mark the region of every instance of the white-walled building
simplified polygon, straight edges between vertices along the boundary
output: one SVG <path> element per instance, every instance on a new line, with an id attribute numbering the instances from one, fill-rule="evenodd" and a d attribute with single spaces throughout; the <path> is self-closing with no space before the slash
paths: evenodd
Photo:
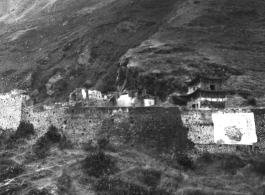
<path id="1" fill-rule="evenodd" d="M 129 107 L 134 106 L 134 105 L 136 98 L 133 98 L 128 95 L 130 94 L 123 94 L 125 95 L 121 95 L 117 100 L 117 106 L 120 107 Z"/>
<path id="2" fill-rule="evenodd" d="M 153 99 L 144 99 L 144 106 L 146 107 L 150 106 L 154 106 L 155 104 L 155 100 Z"/>
<path id="3" fill-rule="evenodd" d="M 96 90 L 90 90 L 86 91 L 88 92 L 88 99 L 104 100 L 102 99 L 104 99 L 101 92 Z"/>

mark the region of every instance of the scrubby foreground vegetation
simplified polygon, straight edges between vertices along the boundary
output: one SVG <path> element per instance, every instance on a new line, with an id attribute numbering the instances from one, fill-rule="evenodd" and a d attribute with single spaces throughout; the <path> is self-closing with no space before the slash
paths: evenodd
<path id="1" fill-rule="evenodd" d="M 265 174 L 265 156 L 254 154 L 211 154 L 206 152 L 195 156 L 190 156 L 182 154 L 170 156 L 157 156 L 144 153 L 131 147 L 124 146 L 123 148 L 119 148 L 114 145 L 106 138 L 101 138 L 95 143 L 90 142 L 85 144 L 79 149 L 75 148 L 74 144 L 61 132 L 54 126 L 48 127 L 47 132 L 42 136 L 37 138 L 33 125 L 27 124 L 21 124 L 15 133 L 10 134 L 3 132 L 1 136 L 0 165 L 0 195 L 25 195 L 48 195 L 52 194 L 67 195 L 85 195 L 89 194 L 108 195 L 203 195 L 243 195 L 248 194 L 263 195 L 265 192 L 265 182 L 263 178 Z M 16 135 L 20 135 L 19 139 Z M 13 140 L 12 144 L 9 140 Z"/>

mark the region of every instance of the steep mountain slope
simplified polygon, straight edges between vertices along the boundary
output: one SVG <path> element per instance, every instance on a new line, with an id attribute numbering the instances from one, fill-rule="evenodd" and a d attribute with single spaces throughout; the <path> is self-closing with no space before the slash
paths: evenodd
<path id="1" fill-rule="evenodd" d="M 36 103 L 65 100 L 70 92 L 84 84 L 106 92 L 116 90 L 117 85 L 130 89 L 134 88 L 147 89 L 148 93 L 158 96 L 165 101 L 169 94 L 185 92 L 186 88 L 183 84 L 190 76 L 200 73 L 211 75 L 231 75 L 228 81 L 227 87 L 234 90 L 236 95 L 230 99 L 230 106 L 244 106 L 247 98 L 252 96 L 256 98 L 259 106 L 263 106 L 265 86 L 262 82 L 265 69 L 263 65 L 264 57 L 264 28 L 265 16 L 264 11 L 265 3 L 261 0 L 176 0 L 122 0 L 88 0 L 65 0 L 25 1 L 16 0 L 12 1 L 1 1 L 0 56 L 0 70 L 2 77 L 0 84 L 1 91 L 7 91 L 16 87 L 29 90 L 36 99 Z"/>
<path id="2" fill-rule="evenodd" d="M 151 89 L 154 89 L 165 94 L 175 91 L 179 93 L 184 92 L 182 82 L 188 79 L 188 76 L 200 73 L 207 75 L 231 75 L 227 84 L 227 88 L 234 90 L 235 93 L 242 96 L 236 95 L 230 98 L 229 106 L 245 106 L 245 100 L 241 96 L 246 98 L 253 96 L 259 100 L 258 105 L 263 105 L 265 87 L 263 83 L 264 73 L 264 29 L 265 15 L 263 11 L 265 4 L 263 1 L 255 0 L 250 1 L 228 0 L 216 1 L 218 0 L 212 0 L 208 1 L 183 1 L 176 3 L 176 7 L 174 11 L 169 14 L 165 22 L 157 33 L 144 42 L 138 47 L 127 53 L 125 58 L 131 59 L 128 64 L 132 76 L 136 81 L 127 85 L 143 85 L 143 83 Z M 140 74 L 135 75 L 133 69 L 140 69 Z"/>
<path id="3" fill-rule="evenodd" d="M 27 89 L 34 92 L 37 97 L 37 103 L 46 100 L 64 100 L 73 89 L 85 83 L 91 86 L 95 86 L 104 92 L 115 90 L 114 85 L 116 78 L 116 61 L 129 49 L 137 46 L 156 32 L 161 21 L 166 14 L 172 10 L 173 0 L 165 2 L 161 0 L 149 1 L 139 0 L 141 1 L 112 1 L 108 0 L 94 1 L 46 1 L 46 3 L 41 4 L 36 1 L 27 1 L 28 5 L 22 1 L 17 1 L 12 5 L 6 3 L 6 7 L 12 10 L 17 4 L 19 9 L 13 14 L 4 12 L 2 22 L 3 29 L 1 33 L 1 46 L 0 50 L 1 60 L 1 66 L 0 71 L 2 74 L 1 87 L 2 91 L 6 91 L 16 87 Z M 46 87 L 47 82 L 51 84 Z"/>

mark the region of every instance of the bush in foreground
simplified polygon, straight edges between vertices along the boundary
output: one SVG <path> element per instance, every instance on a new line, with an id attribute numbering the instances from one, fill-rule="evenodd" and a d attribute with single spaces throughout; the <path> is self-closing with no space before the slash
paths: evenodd
<path id="1" fill-rule="evenodd" d="M 257 157 L 255 157 L 250 160 L 250 164 L 252 164 L 254 171 L 259 174 L 264 175 L 265 175 L 265 157 L 263 156 L 259 157 L 261 156 Z"/>
<path id="2" fill-rule="evenodd" d="M 186 169 L 194 169 L 194 162 L 192 158 L 191 158 L 186 154 L 180 154 L 182 155 L 178 155 L 176 159 L 177 159 L 178 164 L 185 168 Z"/>
<path id="3" fill-rule="evenodd" d="M 74 147 L 73 144 L 70 139 L 69 139 L 64 135 L 63 135 L 60 140 L 58 147 L 58 148 L 62 150 L 67 149 L 72 149 Z"/>
<path id="4" fill-rule="evenodd" d="M 101 137 L 103 138 L 99 138 L 97 141 L 97 142 L 99 149 L 106 150 L 110 143 L 109 144 L 109 139 L 105 137 Z"/>
<path id="5" fill-rule="evenodd" d="M 24 166 L 20 165 L 16 164 L 18 165 L 10 166 L 8 167 L 3 170 L 1 170 L 0 177 L 0 182 L 3 182 L 4 180 L 13 178 L 19 175 L 24 172 L 25 168 L 24 170 Z"/>
<path id="6" fill-rule="evenodd" d="M 198 160 L 201 161 L 205 162 L 206 163 L 212 163 L 214 161 L 214 157 L 213 154 L 212 154 L 208 152 L 204 152 L 201 156 L 199 156 Z"/>
<path id="7" fill-rule="evenodd" d="M 58 143 L 61 141 L 61 135 L 56 127 L 52 126 L 50 126 L 48 130 L 43 136 L 39 138 L 33 146 L 33 153 L 39 158 L 43 158 L 47 156 L 49 154 L 50 148 L 53 144 Z"/>
<path id="8" fill-rule="evenodd" d="M 75 195 L 76 194 L 75 192 L 75 188 L 73 184 L 72 185 L 73 180 L 69 174 L 67 174 L 66 170 L 63 170 L 63 174 L 58 178 L 57 182 L 58 194 L 62 195 L 67 194 Z"/>
<path id="9" fill-rule="evenodd" d="M 223 169 L 230 171 L 235 171 L 240 168 L 243 168 L 246 164 L 238 155 L 234 154 L 219 154 L 219 157 L 221 161 L 221 165 Z"/>
<path id="10" fill-rule="evenodd" d="M 106 177 L 102 177 L 97 180 L 94 187 L 96 192 L 99 192 L 105 195 L 152 195 L 168 195 L 172 194 L 164 190 L 153 188 L 146 188 L 143 186 L 138 185 L 133 183 L 127 182 L 120 179 Z"/>
<path id="11" fill-rule="evenodd" d="M 27 195 L 53 195 L 53 193 L 52 193 L 48 190 L 44 188 L 42 189 L 33 189 L 28 192 Z"/>
<path id="12" fill-rule="evenodd" d="M 18 142 L 18 140 L 24 139 L 28 139 L 31 137 L 29 136 L 35 135 L 35 132 L 33 124 L 22 121 L 19 125 L 17 129 L 13 135 L 11 135 L 7 141 L 8 147 L 11 147 Z"/>
<path id="13" fill-rule="evenodd" d="M 83 162 L 83 168 L 86 174 L 90 176 L 93 176 L 99 178 L 99 177 L 104 175 L 108 175 L 115 172 L 116 168 L 115 163 L 111 157 L 112 156 L 106 155 L 103 151 L 99 151 L 91 154 L 86 157 Z"/>
<path id="14" fill-rule="evenodd" d="M 250 97 L 246 99 L 248 100 L 247 101 L 248 105 L 255 106 L 257 106 L 257 103 L 255 98 L 254 97 Z"/>

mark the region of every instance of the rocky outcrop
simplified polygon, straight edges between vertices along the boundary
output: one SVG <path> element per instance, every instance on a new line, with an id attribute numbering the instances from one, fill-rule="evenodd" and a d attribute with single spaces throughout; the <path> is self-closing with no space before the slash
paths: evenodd
<path id="1" fill-rule="evenodd" d="M 58 84 L 61 80 L 62 82 L 63 76 L 59 73 L 56 74 L 48 80 L 47 85 L 46 83 L 46 88 L 47 94 L 51 96 L 51 95 L 55 93 L 55 90 L 54 90 L 56 86 L 56 84 Z"/>

